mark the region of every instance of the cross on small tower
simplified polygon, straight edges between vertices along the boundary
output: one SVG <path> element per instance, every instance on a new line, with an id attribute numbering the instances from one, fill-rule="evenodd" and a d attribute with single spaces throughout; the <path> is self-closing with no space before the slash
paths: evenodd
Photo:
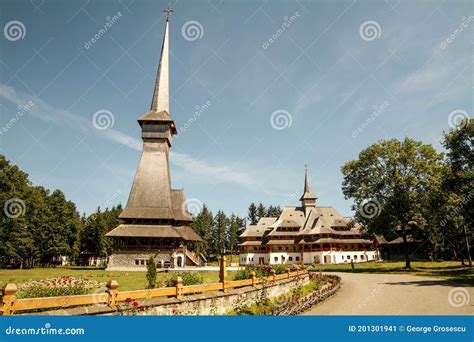
<path id="1" fill-rule="evenodd" d="M 168 21 L 170 16 L 172 12 L 173 12 L 175 11 L 171 9 L 169 5 L 168 6 L 163 12 L 166 13 L 166 21 Z"/>

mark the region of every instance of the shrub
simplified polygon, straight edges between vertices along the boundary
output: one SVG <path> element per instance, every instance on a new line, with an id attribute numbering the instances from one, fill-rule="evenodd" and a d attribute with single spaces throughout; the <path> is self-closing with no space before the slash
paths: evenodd
<path id="1" fill-rule="evenodd" d="M 250 276 L 250 272 L 255 272 L 257 278 L 262 278 L 267 277 L 271 275 L 271 270 L 274 269 L 276 274 L 281 274 L 285 272 L 286 270 L 286 266 L 284 265 L 276 265 L 273 267 L 270 265 L 260 265 L 256 266 L 246 266 L 245 268 L 241 269 L 234 274 L 234 280 L 239 280 L 248 279 Z"/>
<path id="2" fill-rule="evenodd" d="M 147 272 L 146 276 L 148 283 L 148 288 L 154 288 L 156 284 L 157 271 L 155 262 L 153 256 L 150 256 L 149 261 L 148 259 Z"/>
<path id="3" fill-rule="evenodd" d="M 250 278 L 250 274 L 252 271 L 256 273 L 256 277 L 259 278 L 265 277 L 265 275 L 262 269 L 254 266 L 246 266 L 245 268 L 241 269 L 234 273 L 234 275 L 233 279 L 236 280 L 241 280 L 248 279 Z"/>
<path id="4" fill-rule="evenodd" d="M 176 280 L 178 276 L 182 278 L 184 287 L 185 286 L 190 285 L 195 285 L 202 284 L 203 282 L 203 277 L 199 273 L 193 272 L 171 272 L 173 273 L 169 273 L 166 279 L 165 283 L 166 287 L 170 287 L 175 286 L 175 280 Z"/>
<path id="5" fill-rule="evenodd" d="M 286 267 L 287 269 L 286 265 L 275 265 L 274 267 L 276 275 L 277 274 L 282 274 L 286 272 Z"/>
<path id="6" fill-rule="evenodd" d="M 27 288 L 19 290 L 17 296 L 19 298 L 27 298 L 50 297 L 71 295 L 79 295 L 86 294 L 90 291 L 83 286 L 75 285 L 76 286 L 64 287 L 48 287 L 34 286 Z"/>

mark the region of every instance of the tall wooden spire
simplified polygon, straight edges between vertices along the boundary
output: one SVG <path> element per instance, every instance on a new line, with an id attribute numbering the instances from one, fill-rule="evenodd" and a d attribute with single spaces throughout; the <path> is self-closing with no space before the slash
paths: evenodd
<path id="1" fill-rule="evenodd" d="M 138 119 L 140 125 L 142 129 L 143 149 L 140 161 L 130 193 L 127 204 L 120 217 L 125 220 L 155 222 L 192 221 L 190 217 L 181 207 L 185 198 L 181 190 L 172 190 L 171 185 L 171 179 L 169 165 L 169 151 L 171 147 L 172 137 L 176 132 L 175 124 L 169 113 L 169 50 L 168 46 L 169 14 L 171 10 L 167 9 L 164 35 L 152 101 L 151 110 Z"/>
<path id="2" fill-rule="evenodd" d="M 157 113 L 163 111 L 167 112 L 169 115 L 169 32 L 169 14 L 173 11 L 169 8 L 164 11 L 166 14 L 166 19 L 164 35 L 161 52 L 160 59 L 157 71 L 153 96 L 150 110 Z"/>

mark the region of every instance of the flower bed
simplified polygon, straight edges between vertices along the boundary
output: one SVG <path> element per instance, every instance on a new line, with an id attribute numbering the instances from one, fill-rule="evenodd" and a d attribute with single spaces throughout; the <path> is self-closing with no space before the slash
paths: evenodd
<path id="1" fill-rule="evenodd" d="M 30 298 L 47 297 L 69 295 L 77 295 L 89 293 L 92 289 L 97 289 L 106 285 L 97 281 L 67 276 L 62 277 L 52 278 L 34 281 L 32 281 L 19 285 L 17 294 L 18 298 Z"/>

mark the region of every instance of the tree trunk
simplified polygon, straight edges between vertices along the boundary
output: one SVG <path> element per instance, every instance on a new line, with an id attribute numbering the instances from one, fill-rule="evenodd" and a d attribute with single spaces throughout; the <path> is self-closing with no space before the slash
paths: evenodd
<path id="1" fill-rule="evenodd" d="M 411 267 L 411 263 L 408 249 L 407 234 L 405 228 L 405 226 L 403 226 L 402 231 L 403 237 L 403 241 L 405 258 L 406 266 L 405 264 L 405 269 L 410 269 Z"/>
<path id="2" fill-rule="evenodd" d="M 469 238 L 466 227 L 467 226 L 465 223 L 464 228 L 465 242 L 466 244 L 467 258 L 469 265 L 469 267 L 473 268 L 472 267 L 472 260 L 470 252 Z"/>

